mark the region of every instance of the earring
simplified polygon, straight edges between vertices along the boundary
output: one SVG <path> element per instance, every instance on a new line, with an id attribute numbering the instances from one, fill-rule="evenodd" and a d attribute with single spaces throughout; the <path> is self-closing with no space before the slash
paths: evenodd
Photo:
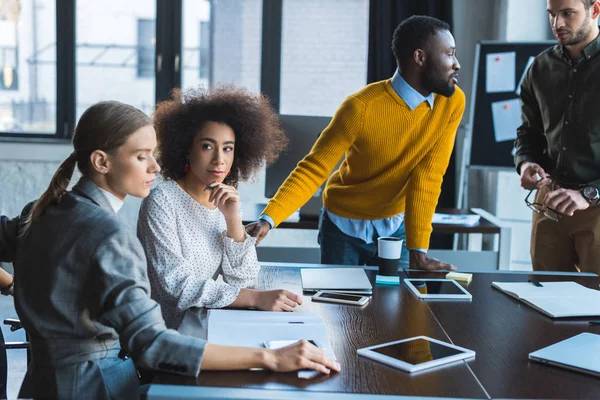
<path id="1" fill-rule="evenodd" d="M 231 172 L 231 170 L 229 171 L 228 172 L 226 176 L 230 176 Z"/>
<path id="2" fill-rule="evenodd" d="M 191 171 L 191 168 L 189 164 L 189 158 L 188 158 L 185 166 L 184 167 L 184 173 L 187 174 Z"/>

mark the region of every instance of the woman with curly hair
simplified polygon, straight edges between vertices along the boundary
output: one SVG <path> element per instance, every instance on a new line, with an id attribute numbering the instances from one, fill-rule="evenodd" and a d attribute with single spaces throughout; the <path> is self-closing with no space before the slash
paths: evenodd
<path id="1" fill-rule="evenodd" d="M 165 179 L 142 203 L 138 223 L 138 235 L 146 251 L 153 298 L 161 304 L 163 315 L 169 327 L 176 328 L 180 325 L 186 310 L 192 307 L 221 308 L 226 307 L 249 308 L 277 311 L 290 311 L 301 302 L 301 297 L 286 290 L 261 291 L 248 289 L 255 281 L 260 269 L 255 248 L 256 240 L 245 233 L 240 212 L 240 196 L 237 190 L 238 183 L 249 179 L 265 163 L 272 163 L 287 144 L 287 140 L 279 125 L 278 119 L 265 97 L 231 86 L 221 86 L 211 90 L 174 91 L 174 98 L 160 103 L 156 109 L 154 120 L 158 138 L 158 160 Z"/>
<path id="2" fill-rule="evenodd" d="M 78 122 L 73 137 L 74 150 L 56 171 L 48 187 L 38 200 L 26 206 L 18 217 L 10 218 L 0 215 L 0 261 L 14 263 L 16 279 L 15 303 L 19 317 L 29 336 L 33 356 L 18 398 L 83 399 L 140 399 L 137 367 L 197 377 L 201 370 L 238 370 L 264 368 L 284 372 L 310 368 L 326 374 L 340 370 L 339 365 L 306 340 L 277 350 L 216 345 L 197 338 L 181 335 L 165 326 L 157 303 L 151 299 L 144 252 L 138 240 L 118 218 L 117 214 L 127 196 L 146 197 L 160 168 L 153 156 L 157 141 L 152 122 L 142 111 L 123 103 L 109 101 L 97 103 L 86 110 Z M 69 190 L 76 166 L 81 174 L 79 181 Z"/>

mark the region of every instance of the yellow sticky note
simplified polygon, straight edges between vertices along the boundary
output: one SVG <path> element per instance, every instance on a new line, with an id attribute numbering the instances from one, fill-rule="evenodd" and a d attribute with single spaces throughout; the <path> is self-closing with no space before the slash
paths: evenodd
<path id="1" fill-rule="evenodd" d="M 467 283 L 467 284 L 471 282 L 472 278 L 472 274 L 468 273 L 453 272 L 449 272 L 446 276 L 446 279 L 451 279 Z"/>

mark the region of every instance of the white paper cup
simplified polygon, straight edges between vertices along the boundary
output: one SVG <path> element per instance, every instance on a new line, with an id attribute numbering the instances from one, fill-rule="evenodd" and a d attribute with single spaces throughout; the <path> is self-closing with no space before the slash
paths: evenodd
<path id="1" fill-rule="evenodd" d="M 398 270 L 401 254 L 403 240 L 395 237 L 379 237 L 378 240 L 379 275 L 388 276 L 398 276 Z"/>

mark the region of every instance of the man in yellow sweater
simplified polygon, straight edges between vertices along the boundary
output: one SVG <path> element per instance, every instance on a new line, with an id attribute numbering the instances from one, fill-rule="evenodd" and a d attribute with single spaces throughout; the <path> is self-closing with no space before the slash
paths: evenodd
<path id="1" fill-rule="evenodd" d="M 324 205 L 319 224 L 319 241 L 321 248 L 321 262 L 327 264 L 377 265 L 377 238 L 384 236 L 406 237 L 405 243 L 410 252 L 409 258 L 404 250 L 401 260 L 410 262 L 410 267 L 431 270 L 456 268 L 426 255 L 432 229 L 431 223 L 441 190 L 441 184 L 451 156 L 457 129 L 465 109 L 465 94 L 456 86 L 459 66 L 455 53 L 455 42 L 447 24 L 434 18 L 423 16 L 414 16 L 402 22 L 393 33 L 392 48 L 399 68 L 391 79 L 370 84 L 344 101 L 307 156 L 300 162 L 265 208 L 259 221 L 248 226 L 246 231 L 261 240 L 266 234 L 307 202 L 327 178 L 343 156 L 342 165 L 330 176 L 323 194 Z"/>

